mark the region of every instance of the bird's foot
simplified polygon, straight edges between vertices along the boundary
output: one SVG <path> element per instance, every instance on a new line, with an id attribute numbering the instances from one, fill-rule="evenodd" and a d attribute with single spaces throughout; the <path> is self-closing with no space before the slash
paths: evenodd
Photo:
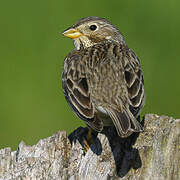
<path id="1" fill-rule="evenodd" d="M 87 137 L 88 138 L 84 139 L 83 144 L 84 142 L 84 148 L 83 146 L 84 150 L 85 155 L 86 154 L 90 147 L 93 142 L 92 141 L 92 131 L 93 131 L 90 127 L 87 135 Z"/>

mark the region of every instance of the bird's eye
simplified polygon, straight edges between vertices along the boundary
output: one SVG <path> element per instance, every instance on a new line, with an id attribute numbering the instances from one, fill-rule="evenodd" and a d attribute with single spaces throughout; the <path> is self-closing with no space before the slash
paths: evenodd
<path id="1" fill-rule="evenodd" d="M 89 29 L 92 31 L 95 31 L 97 28 L 97 26 L 95 25 L 90 25 Z"/>

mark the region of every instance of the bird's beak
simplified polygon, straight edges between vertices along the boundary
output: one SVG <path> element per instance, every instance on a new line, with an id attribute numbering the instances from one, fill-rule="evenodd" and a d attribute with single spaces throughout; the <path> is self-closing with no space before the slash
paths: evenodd
<path id="1" fill-rule="evenodd" d="M 71 28 L 67 30 L 62 33 L 64 36 L 68 37 L 73 39 L 78 38 L 83 35 L 81 32 L 73 28 Z"/>

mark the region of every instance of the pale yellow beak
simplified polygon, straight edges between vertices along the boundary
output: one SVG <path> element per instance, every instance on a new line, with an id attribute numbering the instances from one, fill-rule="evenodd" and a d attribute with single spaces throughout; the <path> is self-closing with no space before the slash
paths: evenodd
<path id="1" fill-rule="evenodd" d="M 71 28 L 67 30 L 62 33 L 64 36 L 68 37 L 73 39 L 78 38 L 83 35 L 82 33 L 77 30 L 73 28 Z"/>

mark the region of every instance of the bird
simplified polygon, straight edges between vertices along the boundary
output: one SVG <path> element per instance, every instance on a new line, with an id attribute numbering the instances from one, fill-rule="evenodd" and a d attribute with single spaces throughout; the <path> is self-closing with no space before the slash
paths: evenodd
<path id="1" fill-rule="evenodd" d="M 125 138 L 136 132 L 143 132 L 143 127 L 139 119 L 140 112 L 144 105 L 145 101 L 145 93 L 143 75 L 139 59 L 136 55 L 127 45 L 121 32 L 114 25 L 104 18 L 94 16 L 90 16 L 79 20 L 73 25 L 67 29 L 62 34 L 67 37 L 70 38 L 74 41 L 74 49 L 65 57 L 62 73 L 62 88 L 66 99 L 73 112 L 81 119 L 82 119 L 90 130 L 99 133 L 103 131 L 104 127 L 114 126 L 119 137 Z"/>

